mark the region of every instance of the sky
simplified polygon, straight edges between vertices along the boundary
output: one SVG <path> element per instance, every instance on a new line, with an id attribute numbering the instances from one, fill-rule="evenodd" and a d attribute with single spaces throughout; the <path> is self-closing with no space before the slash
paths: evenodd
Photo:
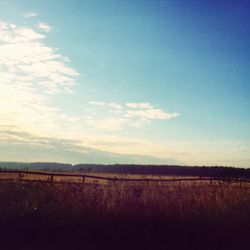
<path id="1" fill-rule="evenodd" d="M 124 163 L 197 165 L 250 167 L 250 30 L 250 4 L 246 1 L 86 1 L 46 0 L 23 1 L 0 0 L 0 161 L 50 161 L 80 163 Z"/>

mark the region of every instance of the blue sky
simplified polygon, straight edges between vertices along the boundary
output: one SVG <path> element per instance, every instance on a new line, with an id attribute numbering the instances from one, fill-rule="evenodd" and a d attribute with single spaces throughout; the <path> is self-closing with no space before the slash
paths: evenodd
<path id="1" fill-rule="evenodd" d="M 250 4 L 244 1 L 69 1 L 0 1 L 1 28 L 0 33 L 0 78 L 0 144 L 1 160 L 31 160 L 29 153 L 32 147 L 32 160 L 47 161 L 94 162 L 113 163 L 172 163 L 193 165 L 226 165 L 250 167 L 250 86 L 249 82 Z"/>

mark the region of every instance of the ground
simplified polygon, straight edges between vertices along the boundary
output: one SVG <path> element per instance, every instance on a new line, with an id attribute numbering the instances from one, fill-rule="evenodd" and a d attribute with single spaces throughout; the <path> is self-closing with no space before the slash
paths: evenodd
<path id="1" fill-rule="evenodd" d="M 170 182 L 163 183 L 159 181 L 151 183 L 145 182 L 107 182 L 106 184 L 90 182 L 83 183 L 77 182 L 50 182 L 4 181 L 0 182 L 0 224 L 1 249 L 120 249 L 225 249 L 250 249 L 250 243 L 248 237 L 250 230 L 250 190 L 246 184 L 239 186 L 239 183 L 215 181 L 211 182 L 202 181 Z M 135 176 L 126 176 L 131 179 Z"/>

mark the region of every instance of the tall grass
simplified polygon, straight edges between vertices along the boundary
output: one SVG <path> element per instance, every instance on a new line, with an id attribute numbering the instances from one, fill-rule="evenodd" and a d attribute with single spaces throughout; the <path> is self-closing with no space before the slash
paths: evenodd
<path id="1" fill-rule="evenodd" d="M 73 183 L 62 184 L 56 183 L 0 183 L 0 217 L 2 242 L 14 244 L 29 243 L 36 246 L 44 247 L 56 243 L 60 245 L 59 250 L 66 246 L 83 246 L 87 249 L 98 248 L 104 244 L 118 242 L 118 247 L 113 249 L 142 248 L 175 249 L 217 249 L 244 249 L 239 247 L 247 247 L 248 242 L 247 237 L 250 226 L 250 189 L 241 189 L 233 185 L 225 185 L 215 186 L 200 183 L 196 184 L 190 181 L 186 184 L 176 182 L 163 185 L 159 182 L 153 185 L 145 183 L 125 183 L 119 182 L 106 185 L 84 185 Z M 15 241 L 7 241 L 10 237 L 15 237 Z M 23 240 L 28 237 L 28 241 Z"/>

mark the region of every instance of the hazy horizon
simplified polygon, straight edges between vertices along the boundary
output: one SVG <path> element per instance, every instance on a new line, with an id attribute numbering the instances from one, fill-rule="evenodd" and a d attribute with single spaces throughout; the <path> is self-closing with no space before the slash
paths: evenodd
<path id="1" fill-rule="evenodd" d="M 0 161 L 34 161 L 111 164 L 121 163 L 194 165 L 250 167 L 250 86 L 249 82 L 250 54 L 250 4 L 244 1 L 70 1 L 49 0 L 0 1 L 0 157 Z"/>

